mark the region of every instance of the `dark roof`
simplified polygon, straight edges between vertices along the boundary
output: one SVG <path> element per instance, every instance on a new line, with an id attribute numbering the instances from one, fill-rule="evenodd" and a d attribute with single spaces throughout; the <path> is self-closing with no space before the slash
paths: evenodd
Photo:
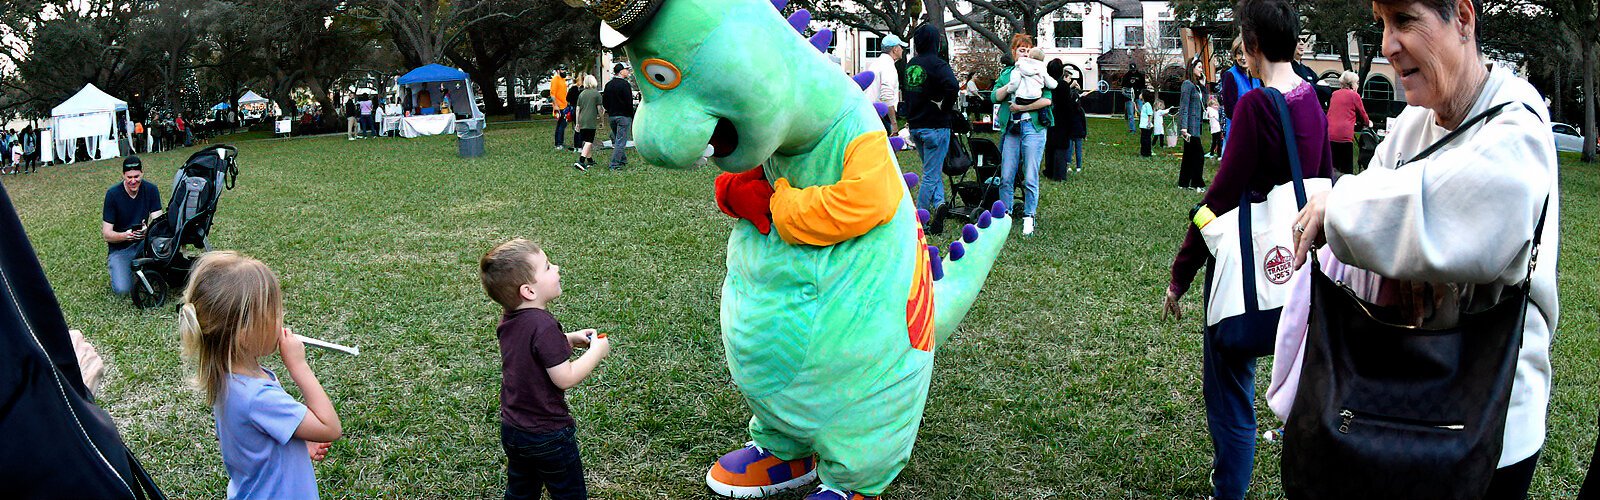
<path id="1" fill-rule="evenodd" d="M 1142 2 L 1139 0 L 1096 0 L 1114 10 L 1113 18 L 1143 18 L 1143 13 Z"/>

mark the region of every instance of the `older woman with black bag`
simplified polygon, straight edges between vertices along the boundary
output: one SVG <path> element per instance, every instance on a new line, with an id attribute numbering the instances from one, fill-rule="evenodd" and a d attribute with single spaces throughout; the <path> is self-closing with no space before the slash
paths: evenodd
<path id="1" fill-rule="evenodd" d="M 1309 324 L 1299 385 L 1285 430 L 1283 469 L 1285 489 L 1291 498 L 1436 498 L 1525 499 L 1544 440 L 1551 384 L 1550 339 L 1558 321 L 1557 264 L 1560 219 L 1557 163 L 1545 105 L 1537 90 L 1504 66 L 1484 62 L 1477 39 L 1481 0 L 1375 0 L 1372 7 L 1383 28 L 1382 52 L 1398 71 L 1409 107 L 1391 122 L 1391 131 L 1365 172 L 1341 177 L 1331 191 L 1311 196 L 1296 222 L 1296 266 L 1303 264 L 1312 245 L 1325 243 L 1340 262 L 1382 276 L 1376 296 L 1367 301 L 1313 269 Z"/>

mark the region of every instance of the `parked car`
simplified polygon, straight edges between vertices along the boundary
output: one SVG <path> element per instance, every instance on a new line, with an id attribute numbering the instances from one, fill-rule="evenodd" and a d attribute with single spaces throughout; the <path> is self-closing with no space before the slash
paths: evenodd
<path id="1" fill-rule="evenodd" d="M 548 115 L 553 113 L 553 106 L 549 98 L 543 97 L 539 97 L 533 99 L 530 103 L 530 109 L 533 114 L 540 115 Z"/>
<path id="2" fill-rule="evenodd" d="M 1564 152 L 1581 152 L 1583 148 L 1583 137 L 1577 128 L 1571 125 L 1560 123 L 1553 123 L 1551 126 L 1555 141 L 1556 150 Z"/>

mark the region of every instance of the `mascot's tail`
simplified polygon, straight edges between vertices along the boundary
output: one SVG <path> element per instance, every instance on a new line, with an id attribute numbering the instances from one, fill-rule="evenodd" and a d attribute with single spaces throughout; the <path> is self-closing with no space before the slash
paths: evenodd
<path id="1" fill-rule="evenodd" d="M 1007 217 L 1005 203 L 998 200 L 991 209 L 980 213 L 976 224 L 967 224 L 962 228 L 960 240 L 950 243 L 946 257 L 942 259 L 940 248 L 931 245 L 927 247 L 934 285 L 933 295 L 934 305 L 935 343 L 940 346 L 951 336 L 974 302 L 1009 235 L 1013 218 Z M 905 177 L 909 187 L 917 185 L 917 174 L 906 172 Z M 919 221 L 926 223 L 930 214 L 925 210 L 918 210 Z"/>

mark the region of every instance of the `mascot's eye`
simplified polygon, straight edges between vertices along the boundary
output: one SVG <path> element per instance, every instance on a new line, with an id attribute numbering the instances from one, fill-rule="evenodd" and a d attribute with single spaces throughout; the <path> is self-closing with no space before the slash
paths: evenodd
<path id="1" fill-rule="evenodd" d="M 643 76 L 652 85 L 663 90 L 671 90 L 677 87 L 681 82 L 681 73 L 672 63 L 659 59 L 647 59 L 642 64 Z"/>

